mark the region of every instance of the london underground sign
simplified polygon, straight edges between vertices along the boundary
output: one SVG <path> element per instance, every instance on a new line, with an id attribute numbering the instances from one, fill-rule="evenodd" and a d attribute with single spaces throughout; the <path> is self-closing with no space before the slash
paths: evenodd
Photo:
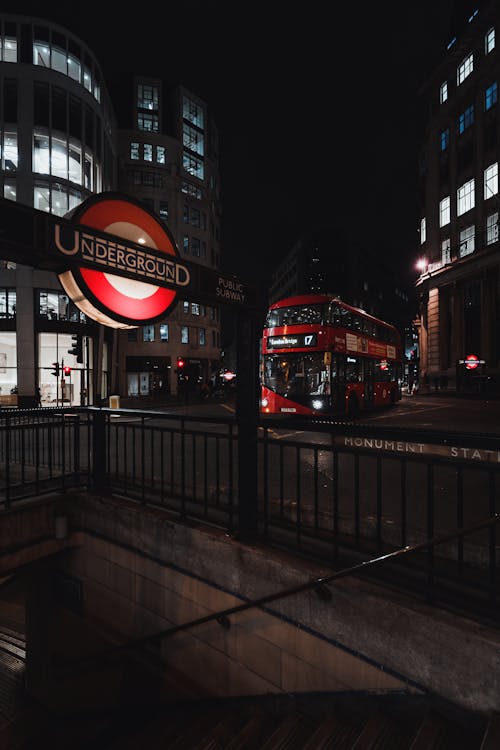
<path id="1" fill-rule="evenodd" d="M 480 359 L 474 354 L 470 354 L 463 360 L 459 360 L 459 364 L 464 364 L 466 369 L 470 370 L 474 370 L 481 364 L 485 364 L 485 360 Z"/>
<path id="2" fill-rule="evenodd" d="M 70 298 L 81 310 L 95 320 L 111 327 L 134 327 L 162 319 L 177 300 L 177 291 L 153 283 L 169 278 L 180 287 L 188 285 L 191 278 L 188 269 L 178 262 L 178 252 L 173 237 L 165 226 L 140 204 L 128 198 L 105 194 L 95 196 L 80 205 L 70 217 L 70 221 L 96 230 L 83 231 L 76 226 L 72 235 L 56 223 L 54 229 L 54 242 L 57 250 L 65 257 L 76 256 L 81 261 L 59 275 L 59 280 Z M 128 272 L 129 278 L 112 272 L 118 269 Z M 138 250 L 127 243 L 144 246 L 149 249 Z M 102 232 L 113 235 L 114 239 L 108 239 Z M 116 237 L 123 238 L 123 242 L 116 242 Z M 151 248 L 160 252 L 152 255 Z"/>
<path id="3" fill-rule="evenodd" d="M 55 272 L 69 297 L 89 317 L 109 327 L 130 328 L 153 323 L 164 318 L 174 308 L 180 293 L 183 299 L 211 305 L 226 304 L 250 312 L 256 308 L 257 290 L 233 276 L 197 263 L 191 263 L 180 257 L 174 238 L 162 221 L 135 199 L 117 191 L 93 195 L 64 217 L 58 217 L 0 197 L 0 258 Z"/>

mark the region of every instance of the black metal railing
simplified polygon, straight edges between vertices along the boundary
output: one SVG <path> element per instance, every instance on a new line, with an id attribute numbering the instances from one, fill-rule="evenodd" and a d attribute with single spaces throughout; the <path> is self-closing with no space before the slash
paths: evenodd
<path id="1" fill-rule="evenodd" d="M 253 533 L 254 539 L 336 567 L 347 567 L 410 546 L 418 548 L 411 558 L 374 568 L 374 576 L 388 585 L 401 586 L 419 596 L 486 617 L 495 617 L 499 583 L 496 525 L 481 527 L 466 537 L 459 534 L 436 546 L 418 547 L 453 530 L 474 527 L 499 514 L 500 437 L 441 431 L 422 431 L 338 422 L 334 424 L 260 421 L 258 432 L 257 466 L 245 466 L 246 455 L 239 424 L 232 416 L 218 418 L 149 411 L 88 408 L 70 409 L 1 410 L 0 415 L 0 507 L 9 508 L 19 500 L 75 486 L 164 508 L 184 519 L 201 520 L 248 538 L 244 520 L 255 515 L 258 521 Z M 250 498 L 240 482 L 254 470 L 258 478 L 256 496 Z M 256 504 L 251 513 L 242 505 L 251 502 Z"/>

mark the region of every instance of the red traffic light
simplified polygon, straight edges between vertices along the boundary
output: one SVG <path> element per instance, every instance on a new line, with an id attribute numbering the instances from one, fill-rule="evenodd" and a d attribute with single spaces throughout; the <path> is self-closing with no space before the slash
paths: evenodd
<path id="1" fill-rule="evenodd" d="M 185 360 L 182 358 L 178 358 L 177 361 L 177 368 L 180 369 L 184 368 L 185 364 Z"/>
<path id="2" fill-rule="evenodd" d="M 64 373 L 65 375 L 69 375 L 71 372 L 71 367 L 69 366 L 64 366 Z"/>

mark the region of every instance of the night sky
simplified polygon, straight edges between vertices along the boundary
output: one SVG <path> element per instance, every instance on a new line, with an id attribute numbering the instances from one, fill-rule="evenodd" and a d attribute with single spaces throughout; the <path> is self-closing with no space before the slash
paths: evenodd
<path id="1" fill-rule="evenodd" d="M 100 62 L 112 99 L 116 101 L 133 73 L 160 77 L 168 87 L 180 82 L 208 101 L 220 130 L 223 210 L 223 261 L 225 269 L 249 281 L 264 281 L 303 231 L 318 225 L 332 226 L 332 241 L 343 236 L 376 250 L 406 275 L 418 253 L 418 206 L 416 194 L 418 146 L 423 127 L 422 105 L 417 92 L 426 75 L 442 57 L 455 27 L 475 4 L 450 0 L 398 3 L 329 5 L 315 0 L 300 6 L 300 12 L 284 2 L 229 3 L 224 0 L 194 0 L 168 5 L 163 18 L 158 4 L 135 5 L 112 23 L 98 15 L 102 4 L 80 3 L 35 4 L 21 1 L 3 4 L 6 12 L 38 15 L 67 27 L 88 44 Z"/>

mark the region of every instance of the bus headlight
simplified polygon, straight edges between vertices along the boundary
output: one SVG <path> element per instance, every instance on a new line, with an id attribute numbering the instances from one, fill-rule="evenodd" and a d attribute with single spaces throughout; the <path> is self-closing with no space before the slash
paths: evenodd
<path id="1" fill-rule="evenodd" d="M 268 406 L 269 402 L 267 398 L 263 398 L 261 401 L 261 404 L 264 408 Z"/>
<path id="2" fill-rule="evenodd" d="M 322 409 L 324 405 L 323 401 L 319 399 L 315 399 L 314 401 L 313 399 L 312 405 L 314 409 Z"/>

